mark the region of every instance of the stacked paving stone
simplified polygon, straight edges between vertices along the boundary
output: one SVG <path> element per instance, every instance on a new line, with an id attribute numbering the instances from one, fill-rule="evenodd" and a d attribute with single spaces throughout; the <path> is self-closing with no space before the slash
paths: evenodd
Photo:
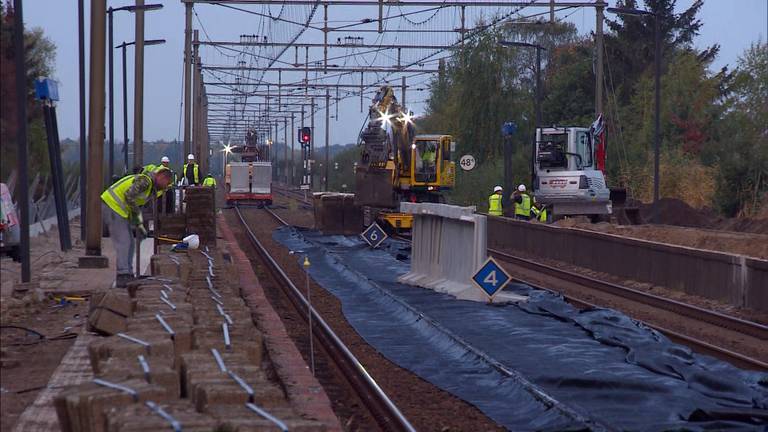
<path id="1" fill-rule="evenodd" d="M 185 189 L 186 215 L 186 226 L 187 234 L 197 234 L 200 238 L 200 245 L 216 246 L 215 205 L 215 188 L 198 186 L 192 186 Z"/>
<path id="2" fill-rule="evenodd" d="M 189 251 L 185 254 L 155 255 L 152 260 L 152 277 L 130 285 L 128 291 L 112 290 L 92 298 L 89 330 L 109 335 L 90 343 L 88 349 L 95 380 L 66 389 L 54 400 L 61 429 L 66 432 L 123 432 L 164 430 L 241 432 L 285 430 L 313 432 L 327 430 L 320 422 L 302 418 L 292 409 L 281 387 L 268 378 L 269 362 L 264 357 L 262 336 L 255 326 L 235 282 L 237 275 L 218 252 Z"/>

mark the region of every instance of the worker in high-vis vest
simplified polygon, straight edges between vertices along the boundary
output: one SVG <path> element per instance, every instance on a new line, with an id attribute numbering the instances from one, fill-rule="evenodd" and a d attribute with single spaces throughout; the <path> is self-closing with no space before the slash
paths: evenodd
<path id="1" fill-rule="evenodd" d="M 498 185 L 494 187 L 494 192 L 489 198 L 489 209 L 488 214 L 494 216 L 503 216 L 502 198 L 503 200 L 503 188 Z"/>
<path id="2" fill-rule="evenodd" d="M 531 208 L 531 212 L 536 220 L 543 223 L 548 223 L 548 214 L 546 205 L 541 204 L 534 202 L 534 204 Z"/>
<path id="3" fill-rule="evenodd" d="M 208 174 L 203 181 L 202 185 L 206 187 L 211 187 L 215 188 L 217 183 L 216 182 L 215 178 L 210 174 Z"/>
<path id="4" fill-rule="evenodd" d="M 134 250 L 134 244 L 131 233 L 135 231 L 137 235 L 146 235 L 141 211 L 141 207 L 148 203 L 156 195 L 156 191 L 166 189 L 171 181 L 171 171 L 161 166 L 148 173 L 132 174 L 125 176 L 110 186 L 106 191 L 101 194 L 103 217 L 109 228 L 110 236 L 115 249 L 116 261 L 116 287 L 125 287 L 128 281 L 134 278 L 131 262 Z"/>
<path id="5" fill-rule="evenodd" d="M 183 167 L 183 177 L 186 181 L 187 185 L 191 186 L 200 184 L 199 171 L 199 166 L 195 162 L 195 158 L 193 154 L 189 154 L 187 157 L 188 162 Z"/>
<path id="6" fill-rule="evenodd" d="M 524 184 L 520 184 L 517 189 L 515 193 L 512 197 L 514 204 L 514 213 L 516 219 L 525 220 L 530 220 L 532 201 L 531 197 L 526 192 L 526 188 Z"/>

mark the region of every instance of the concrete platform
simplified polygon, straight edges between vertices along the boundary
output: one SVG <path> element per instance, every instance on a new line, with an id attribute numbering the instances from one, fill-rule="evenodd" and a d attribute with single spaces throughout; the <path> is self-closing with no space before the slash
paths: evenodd
<path id="1" fill-rule="evenodd" d="M 220 284 L 229 279 L 236 281 L 236 285 L 228 285 L 245 298 L 249 312 L 238 320 L 247 320 L 250 314 L 259 317 L 255 327 L 264 334 L 264 345 L 269 354 L 270 368 L 275 371 L 286 393 L 288 403 L 293 412 L 310 421 L 323 424 L 328 431 L 338 431 L 343 430 L 331 408 L 330 400 L 316 379 L 312 377 L 306 364 L 284 328 L 280 319 L 267 300 L 245 254 L 238 246 L 230 231 L 220 224 L 227 240 L 225 247 L 234 260 L 234 266 L 227 264 L 225 268 L 237 269 L 233 272 L 217 266 L 216 274 Z M 118 336 L 104 337 L 83 330 L 51 377 L 46 387 L 23 413 L 14 427 L 13 431 L 49 431 L 61 429 L 54 402 L 57 397 L 76 386 L 90 383 L 94 377 L 92 352 L 89 358 L 89 347 L 98 342 L 110 341 Z M 60 255 L 49 252 L 48 256 L 56 255 L 56 263 L 45 267 L 42 271 L 35 272 L 35 276 L 47 292 L 85 295 L 111 286 L 114 278 L 114 258 L 110 260 L 110 267 L 103 269 L 81 269 L 76 267 L 76 259 L 84 250 L 80 246 L 74 250 Z M 143 274 L 149 274 L 153 247 L 152 238 L 142 242 L 141 266 Z M 181 290 L 169 296 L 180 308 L 200 294 L 193 289 L 185 301 Z M 109 239 L 103 239 L 102 252 L 111 258 L 114 254 Z M 198 274 L 188 282 L 177 281 L 175 287 L 200 285 Z M 228 300 L 243 302 L 236 294 L 221 299 L 227 304 Z M 179 254 L 169 260 L 188 260 L 187 254 Z M 204 266 L 185 264 L 199 273 Z M 232 338 L 239 338 L 241 333 L 233 328 Z M 138 299 L 148 299 L 146 292 L 142 298 L 139 292 Z M 210 254 L 221 252 L 211 248 Z"/>

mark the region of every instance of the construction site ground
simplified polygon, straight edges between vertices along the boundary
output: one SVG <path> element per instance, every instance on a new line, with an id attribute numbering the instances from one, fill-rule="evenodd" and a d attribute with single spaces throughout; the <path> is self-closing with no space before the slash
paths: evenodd
<path id="1" fill-rule="evenodd" d="M 87 301 L 72 301 L 62 305 L 52 297 L 63 295 L 74 295 L 86 298 L 94 290 L 111 284 L 114 279 L 114 267 L 113 250 L 108 238 L 103 241 L 103 253 L 110 258 L 110 267 L 106 269 L 77 269 L 77 258 L 84 255 L 84 247 L 79 238 L 79 222 L 75 220 L 71 223 L 73 249 L 65 253 L 59 249 L 58 232 L 55 227 L 44 234 L 31 239 L 30 250 L 33 282 L 38 286 L 21 295 L 13 296 L 14 286 L 20 275 L 21 265 L 5 257 L 0 260 L 1 287 L 0 292 L 0 323 L 4 326 L 0 334 L 0 408 L 0 429 L 9 432 L 23 412 L 46 386 L 52 374 L 83 329 L 87 316 L 88 308 Z M 29 329 L 44 336 L 29 332 L 22 329 Z"/>

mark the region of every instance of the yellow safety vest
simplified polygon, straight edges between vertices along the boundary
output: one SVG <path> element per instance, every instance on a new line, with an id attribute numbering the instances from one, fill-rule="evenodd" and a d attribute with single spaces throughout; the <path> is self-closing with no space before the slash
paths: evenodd
<path id="1" fill-rule="evenodd" d="M 149 199 L 152 194 L 152 181 L 151 177 L 145 174 L 132 174 L 122 178 L 116 182 L 101 194 L 101 199 L 114 211 L 123 218 L 129 219 L 129 210 L 125 201 L 125 195 L 136 179 L 140 176 L 144 176 L 150 179 L 150 187 L 141 193 L 143 194 L 137 198 L 136 203 L 140 206 L 144 205 Z"/>
<path id="2" fill-rule="evenodd" d="M 203 180 L 203 184 L 201 185 L 208 187 L 216 187 L 216 182 L 215 178 L 211 177 L 207 177 Z"/>
<path id="3" fill-rule="evenodd" d="M 538 220 L 538 221 L 546 223 L 547 221 L 547 212 L 546 208 L 544 208 L 540 210 L 536 207 L 532 207 L 531 210 L 534 214 Z"/>
<path id="4" fill-rule="evenodd" d="M 199 168 L 198 164 L 194 163 L 193 166 L 194 183 L 199 184 Z M 186 163 L 183 167 L 183 177 L 187 179 L 187 169 L 189 165 L 187 164 Z"/>
<path id="5" fill-rule="evenodd" d="M 529 195 L 524 193 L 521 194 L 522 200 L 521 204 L 515 201 L 514 207 L 515 211 L 515 215 L 530 217 L 531 209 L 531 199 Z"/>
<path id="6" fill-rule="evenodd" d="M 489 197 L 489 209 L 488 214 L 494 216 L 502 216 L 503 212 L 502 211 L 502 195 L 495 193 Z"/>

